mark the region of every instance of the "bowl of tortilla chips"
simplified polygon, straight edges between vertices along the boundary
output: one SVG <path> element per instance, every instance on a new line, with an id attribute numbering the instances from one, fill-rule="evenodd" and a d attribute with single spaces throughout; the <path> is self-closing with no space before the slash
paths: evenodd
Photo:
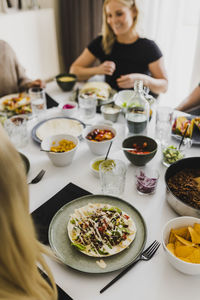
<path id="1" fill-rule="evenodd" d="M 200 275 L 200 219 L 195 217 L 187 216 L 181 216 L 183 217 L 174 218 L 167 222 L 163 229 L 162 236 L 162 244 L 167 258 L 171 265 L 177 270 L 183 273 L 191 275 Z"/>

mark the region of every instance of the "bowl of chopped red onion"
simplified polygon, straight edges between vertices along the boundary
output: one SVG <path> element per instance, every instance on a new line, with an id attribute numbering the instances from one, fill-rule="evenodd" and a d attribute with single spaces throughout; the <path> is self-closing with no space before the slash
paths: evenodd
<path id="1" fill-rule="evenodd" d="M 157 151 L 157 144 L 155 140 L 147 136 L 142 136 L 136 135 L 138 136 L 131 136 L 125 139 L 122 144 L 123 150 L 125 155 L 129 161 L 133 164 L 137 166 L 143 166 L 147 164 L 148 162 L 152 160 L 155 155 Z"/>
<path id="2" fill-rule="evenodd" d="M 139 194 L 143 195 L 147 194 L 145 195 L 153 194 L 155 191 L 157 186 L 159 175 L 158 171 L 152 168 L 148 168 L 148 166 L 145 166 L 145 167 L 137 169 L 135 174 L 136 178 L 136 188 Z"/>

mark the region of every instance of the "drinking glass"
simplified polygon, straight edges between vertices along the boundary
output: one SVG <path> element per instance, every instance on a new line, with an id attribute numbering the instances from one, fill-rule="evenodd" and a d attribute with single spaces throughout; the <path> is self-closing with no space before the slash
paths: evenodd
<path id="1" fill-rule="evenodd" d="M 104 161 L 99 165 L 99 170 L 101 186 L 102 191 L 104 194 L 113 195 L 117 196 L 122 194 L 124 192 L 126 175 L 127 168 L 125 163 L 123 161 L 115 159 L 115 160 L 108 159 Z"/>
<path id="2" fill-rule="evenodd" d="M 45 90 L 42 88 L 34 87 L 29 89 L 29 93 L 31 100 L 32 113 L 33 115 L 38 117 L 46 111 L 46 101 Z"/>
<path id="3" fill-rule="evenodd" d="M 165 106 L 158 106 L 156 110 L 156 129 L 155 127 L 156 139 L 162 144 L 167 144 L 170 138 L 172 128 L 173 112 L 173 108 Z"/>
<path id="4" fill-rule="evenodd" d="M 158 171 L 155 169 L 151 167 L 147 166 L 144 167 L 136 169 L 135 178 L 136 176 L 136 186 L 137 192 L 141 195 L 149 195 L 155 193 L 158 181 L 159 175 Z"/>
<path id="5" fill-rule="evenodd" d="M 79 107 L 80 117 L 84 119 L 91 119 L 95 117 L 96 111 L 97 100 L 95 96 L 91 97 L 89 97 L 85 98 L 80 95 L 78 99 Z"/>
<path id="6" fill-rule="evenodd" d="M 27 117 L 24 115 L 16 115 L 18 116 L 14 116 L 6 120 L 4 124 L 4 127 L 7 132 L 9 136 L 11 141 L 15 147 L 16 149 L 24 147 L 28 144 L 28 140 L 27 121 Z"/>

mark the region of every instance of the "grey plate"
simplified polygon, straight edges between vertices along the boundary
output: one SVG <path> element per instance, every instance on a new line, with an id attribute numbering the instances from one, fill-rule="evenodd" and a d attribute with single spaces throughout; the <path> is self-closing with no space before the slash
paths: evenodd
<path id="1" fill-rule="evenodd" d="M 23 154 L 19 152 L 19 153 L 24 164 L 25 170 L 26 170 L 26 174 L 28 174 L 30 167 L 30 163 L 27 157 Z"/>
<path id="2" fill-rule="evenodd" d="M 133 206 L 119 198 L 105 195 L 88 195 L 72 201 L 63 206 L 53 217 L 49 227 L 49 242 L 52 249 L 60 261 L 72 268 L 83 272 L 92 273 L 105 273 L 115 271 L 131 264 L 138 256 L 142 251 L 145 245 L 147 233 L 144 219 L 138 211 Z M 80 252 L 73 247 L 68 237 L 67 226 L 70 216 L 74 211 L 76 209 L 88 204 L 89 203 L 107 203 L 118 207 L 129 214 L 133 219 L 136 225 L 137 229 L 136 237 L 129 247 L 118 254 L 108 257 L 103 258 L 107 266 L 105 269 L 100 268 L 95 262 L 100 259 L 96 257 L 90 257 Z"/>
<path id="3" fill-rule="evenodd" d="M 57 119 L 67 119 L 74 120 L 79 122 L 81 122 L 79 123 L 83 125 L 83 129 L 84 129 L 86 125 L 81 121 L 75 118 L 72 118 L 63 116 L 61 117 L 54 117 L 47 119 L 44 120 L 40 122 L 34 126 L 31 132 L 32 139 L 36 142 L 40 144 L 41 142 L 41 140 L 37 137 L 36 132 L 39 127 L 44 123 L 50 120 Z"/>
<path id="4" fill-rule="evenodd" d="M 194 127 L 193 131 L 192 140 L 192 145 L 198 145 L 199 147 L 200 143 L 200 133 L 198 129 L 199 128 Z M 183 138 L 181 137 L 183 136 L 179 135 L 173 133 L 171 134 L 174 139 L 175 137 L 175 139 L 180 141 Z M 197 117 L 198 116 L 191 115 L 187 115 L 187 119 L 189 120 L 193 120 L 192 119 Z"/>

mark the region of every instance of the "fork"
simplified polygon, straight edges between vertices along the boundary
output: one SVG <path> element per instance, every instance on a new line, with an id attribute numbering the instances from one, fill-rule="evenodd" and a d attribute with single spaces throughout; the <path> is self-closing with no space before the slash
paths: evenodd
<path id="1" fill-rule="evenodd" d="M 37 175 L 36 177 L 31 180 L 28 184 L 35 184 L 39 182 L 42 178 L 44 175 L 46 171 L 42 169 Z"/>
<path id="2" fill-rule="evenodd" d="M 112 285 L 124 275 L 138 262 L 142 260 L 147 261 L 151 259 L 158 249 L 160 245 L 160 243 L 159 242 L 155 240 L 144 252 L 140 254 L 138 258 L 126 268 L 120 273 L 111 281 L 103 288 L 100 291 L 100 293 L 102 293 Z"/>

